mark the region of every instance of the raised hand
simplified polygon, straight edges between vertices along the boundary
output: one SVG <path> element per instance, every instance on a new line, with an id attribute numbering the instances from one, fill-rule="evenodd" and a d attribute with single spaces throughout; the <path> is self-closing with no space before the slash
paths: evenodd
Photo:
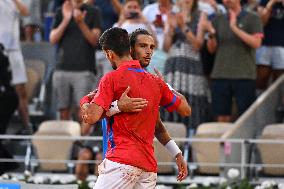
<path id="1" fill-rule="evenodd" d="M 198 22 L 198 27 L 204 32 L 209 32 L 209 34 L 214 35 L 216 32 L 213 26 L 212 27 L 212 23 L 208 20 L 208 15 L 206 13 L 202 12 L 200 16 L 199 23 Z"/>
<path id="2" fill-rule="evenodd" d="M 158 77 L 162 80 L 164 81 L 164 77 L 163 76 L 159 71 L 159 69 L 158 71 L 155 67 L 154 70 L 157 76 Z"/>
<path id="3" fill-rule="evenodd" d="M 74 9 L 73 13 L 73 17 L 76 23 L 78 24 L 84 21 L 85 17 L 87 13 L 86 11 L 82 11 L 79 9 Z"/>
<path id="4" fill-rule="evenodd" d="M 230 27 L 235 27 L 237 24 L 237 16 L 236 12 L 230 9 L 229 11 L 229 15 L 230 21 L 229 19 L 230 23 Z"/>
<path id="5" fill-rule="evenodd" d="M 70 20 L 72 17 L 73 8 L 71 2 L 69 1 L 65 1 L 62 7 L 62 10 L 63 18 L 67 20 Z"/>
<path id="6" fill-rule="evenodd" d="M 140 98 L 131 98 L 127 95 L 130 90 L 130 87 L 128 87 L 122 94 L 119 100 L 118 101 L 118 107 L 121 112 L 138 112 L 142 111 L 143 108 L 147 106 L 148 101 L 146 99 Z"/>

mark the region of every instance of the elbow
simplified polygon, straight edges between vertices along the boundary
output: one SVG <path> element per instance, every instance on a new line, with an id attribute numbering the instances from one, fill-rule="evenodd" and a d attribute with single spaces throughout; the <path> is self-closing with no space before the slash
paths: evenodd
<path id="1" fill-rule="evenodd" d="M 54 39 L 50 38 L 50 42 L 53 46 L 54 44 L 55 46 L 56 42 Z"/>
<path id="2" fill-rule="evenodd" d="M 193 47 L 193 51 L 194 50 L 197 52 L 201 49 L 202 43 L 198 43 L 200 42 L 196 43 Z"/>
<path id="3" fill-rule="evenodd" d="M 261 37 L 257 35 L 253 37 L 251 43 L 250 42 L 250 47 L 255 49 L 260 47 L 262 43 L 262 37 Z"/>
<path id="4" fill-rule="evenodd" d="M 30 14 L 28 10 L 26 9 L 24 9 L 21 14 L 23 16 L 29 16 Z"/>
<path id="5" fill-rule="evenodd" d="M 184 109 L 184 110 L 180 112 L 180 115 L 183 117 L 187 117 L 191 116 L 192 110 L 191 112 L 191 107 L 188 106 L 188 107 Z"/>
<path id="6" fill-rule="evenodd" d="M 50 42 L 53 46 L 54 45 L 58 42 L 58 39 L 57 41 L 55 37 L 52 33 L 52 31 L 49 37 Z"/>

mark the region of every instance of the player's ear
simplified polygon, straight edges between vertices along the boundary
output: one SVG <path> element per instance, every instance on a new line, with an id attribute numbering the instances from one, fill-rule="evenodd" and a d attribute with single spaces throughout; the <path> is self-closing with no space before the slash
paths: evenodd
<path id="1" fill-rule="evenodd" d="M 107 59 L 112 59 L 113 57 L 112 52 L 109 50 L 104 50 L 105 54 Z"/>
<path id="2" fill-rule="evenodd" d="M 114 55 L 113 51 L 109 51 L 109 53 L 108 54 L 110 59 L 113 60 L 115 55 Z"/>

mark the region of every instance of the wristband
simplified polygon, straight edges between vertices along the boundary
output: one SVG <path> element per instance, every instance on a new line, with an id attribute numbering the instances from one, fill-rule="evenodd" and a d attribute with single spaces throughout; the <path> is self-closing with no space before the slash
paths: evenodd
<path id="1" fill-rule="evenodd" d="M 82 107 L 82 105 L 86 103 L 90 103 L 90 100 L 88 96 L 84 96 L 80 101 L 80 107 Z"/>
<path id="2" fill-rule="evenodd" d="M 181 153 L 181 151 L 177 145 L 174 140 L 170 140 L 165 146 L 165 148 L 169 151 L 171 155 L 175 158 L 178 153 Z"/>
<path id="3" fill-rule="evenodd" d="M 121 112 L 119 109 L 117 104 L 118 100 L 117 100 L 113 102 L 112 101 L 111 106 L 107 113 L 107 117 L 108 115 L 109 117 L 113 115 Z"/>

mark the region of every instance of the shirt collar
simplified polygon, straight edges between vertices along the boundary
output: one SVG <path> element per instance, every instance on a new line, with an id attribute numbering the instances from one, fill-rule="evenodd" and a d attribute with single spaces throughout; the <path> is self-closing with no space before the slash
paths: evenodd
<path id="1" fill-rule="evenodd" d="M 130 61 L 125 61 L 117 68 L 120 69 L 132 67 L 137 67 L 141 68 L 140 64 L 138 60 L 128 60 Z"/>

